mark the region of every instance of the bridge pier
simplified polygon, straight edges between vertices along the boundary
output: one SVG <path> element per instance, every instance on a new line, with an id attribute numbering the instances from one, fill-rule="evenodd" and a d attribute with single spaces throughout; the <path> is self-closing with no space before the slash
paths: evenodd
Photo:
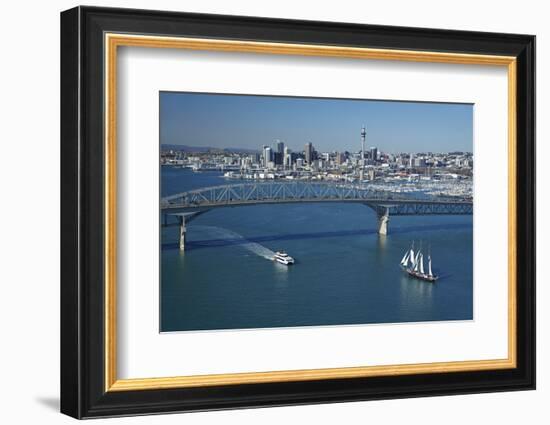
<path id="1" fill-rule="evenodd" d="M 179 250 L 184 252 L 186 244 L 186 233 L 187 229 L 186 225 L 191 221 L 200 215 L 208 211 L 207 209 L 200 210 L 191 212 L 171 213 L 164 213 L 162 223 L 162 227 L 179 227 Z M 168 215 L 176 217 L 177 221 L 173 221 L 169 222 Z"/>
<path id="2" fill-rule="evenodd" d="M 185 216 L 183 215 L 181 216 L 180 217 L 179 238 L 179 247 L 180 251 L 184 251 L 185 249 L 186 229 L 185 220 Z"/>
<path id="3" fill-rule="evenodd" d="M 388 231 L 389 213 L 389 208 L 385 208 L 383 207 L 378 209 L 377 208 L 378 226 L 378 231 L 379 235 L 383 235 L 386 236 Z"/>

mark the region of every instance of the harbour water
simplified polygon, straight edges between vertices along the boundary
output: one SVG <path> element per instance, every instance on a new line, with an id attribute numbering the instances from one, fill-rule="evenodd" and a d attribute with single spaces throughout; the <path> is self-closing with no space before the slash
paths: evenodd
<path id="1" fill-rule="evenodd" d="M 389 234 L 385 237 L 378 236 L 376 214 L 369 208 L 359 204 L 320 203 L 316 204 L 294 204 L 262 205 L 215 209 L 199 216 L 187 225 L 186 252 L 180 252 L 178 245 L 178 228 L 170 227 L 161 229 L 161 332 L 184 331 L 409 322 L 473 319 L 473 241 L 472 216 L 412 216 L 390 217 Z M 187 169 L 161 167 L 161 192 L 163 196 L 202 187 L 236 183 L 225 179 L 221 172 L 194 172 Z M 434 271 L 441 278 L 434 284 L 409 277 L 399 269 L 399 262 L 413 239 L 417 248 L 421 242 L 424 253 L 431 249 Z M 278 250 L 284 250 L 296 259 L 296 265 L 288 267 L 271 261 L 271 255 Z"/>

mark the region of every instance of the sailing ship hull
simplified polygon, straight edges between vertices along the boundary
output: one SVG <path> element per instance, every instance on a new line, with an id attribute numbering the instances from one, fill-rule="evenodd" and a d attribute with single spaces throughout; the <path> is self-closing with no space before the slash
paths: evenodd
<path id="1" fill-rule="evenodd" d="M 422 280 L 431 282 L 435 282 L 437 280 L 437 276 L 432 275 L 432 276 L 408 269 L 404 269 L 407 273 L 409 275 L 415 278 Z"/>
<path id="2" fill-rule="evenodd" d="M 431 257 L 432 256 L 428 255 L 428 273 L 425 273 L 424 266 L 424 257 L 420 249 L 415 255 L 413 247 L 409 250 L 411 251 L 407 251 L 403 257 L 400 263 L 401 269 L 405 272 L 410 276 L 418 279 L 430 282 L 435 282 L 438 277 L 434 275 L 433 276 L 431 262 Z"/>

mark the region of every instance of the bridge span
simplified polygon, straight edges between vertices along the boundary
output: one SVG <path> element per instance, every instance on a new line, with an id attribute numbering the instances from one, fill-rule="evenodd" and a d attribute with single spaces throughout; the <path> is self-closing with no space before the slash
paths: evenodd
<path id="1" fill-rule="evenodd" d="M 365 204 L 377 213 L 379 235 L 387 235 L 389 216 L 412 215 L 471 215 L 473 211 L 472 200 L 448 200 L 433 198 L 415 198 L 410 195 L 377 189 L 364 185 L 344 183 L 314 182 L 277 182 L 251 182 L 207 187 L 188 191 L 161 198 L 161 210 L 163 226 L 170 226 L 168 216 L 174 216 L 178 218 L 177 224 L 180 228 L 179 245 L 181 250 L 185 249 L 186 224 L 199 215 L 216 208 L 236 207 L 263 204 L 341 202 Z"/>

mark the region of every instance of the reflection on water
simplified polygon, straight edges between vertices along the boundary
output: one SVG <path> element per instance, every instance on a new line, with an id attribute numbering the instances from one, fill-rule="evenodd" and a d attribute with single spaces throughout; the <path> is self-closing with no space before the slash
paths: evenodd
<path id="1" fill-rule="evenodd" d="M 283 289 L 287 287 L 289 280 L 289 274 L 294 266 L 290 266 L 284 265 L 274 261 L 273 264 L 275 273 L 274 274 L 274 281 L 277 288 Z"/>
<path id="2" fill-rule="evenodd" d="M 438 283 L 433 283 L 413 278 L 402 272 L 402 275 L 400 279 L 400 296 L 402 309 L 412 309 L 420 307 L 426 314 L 430 314 L 433 301 L 433 296 L 434 286 Z"/>

